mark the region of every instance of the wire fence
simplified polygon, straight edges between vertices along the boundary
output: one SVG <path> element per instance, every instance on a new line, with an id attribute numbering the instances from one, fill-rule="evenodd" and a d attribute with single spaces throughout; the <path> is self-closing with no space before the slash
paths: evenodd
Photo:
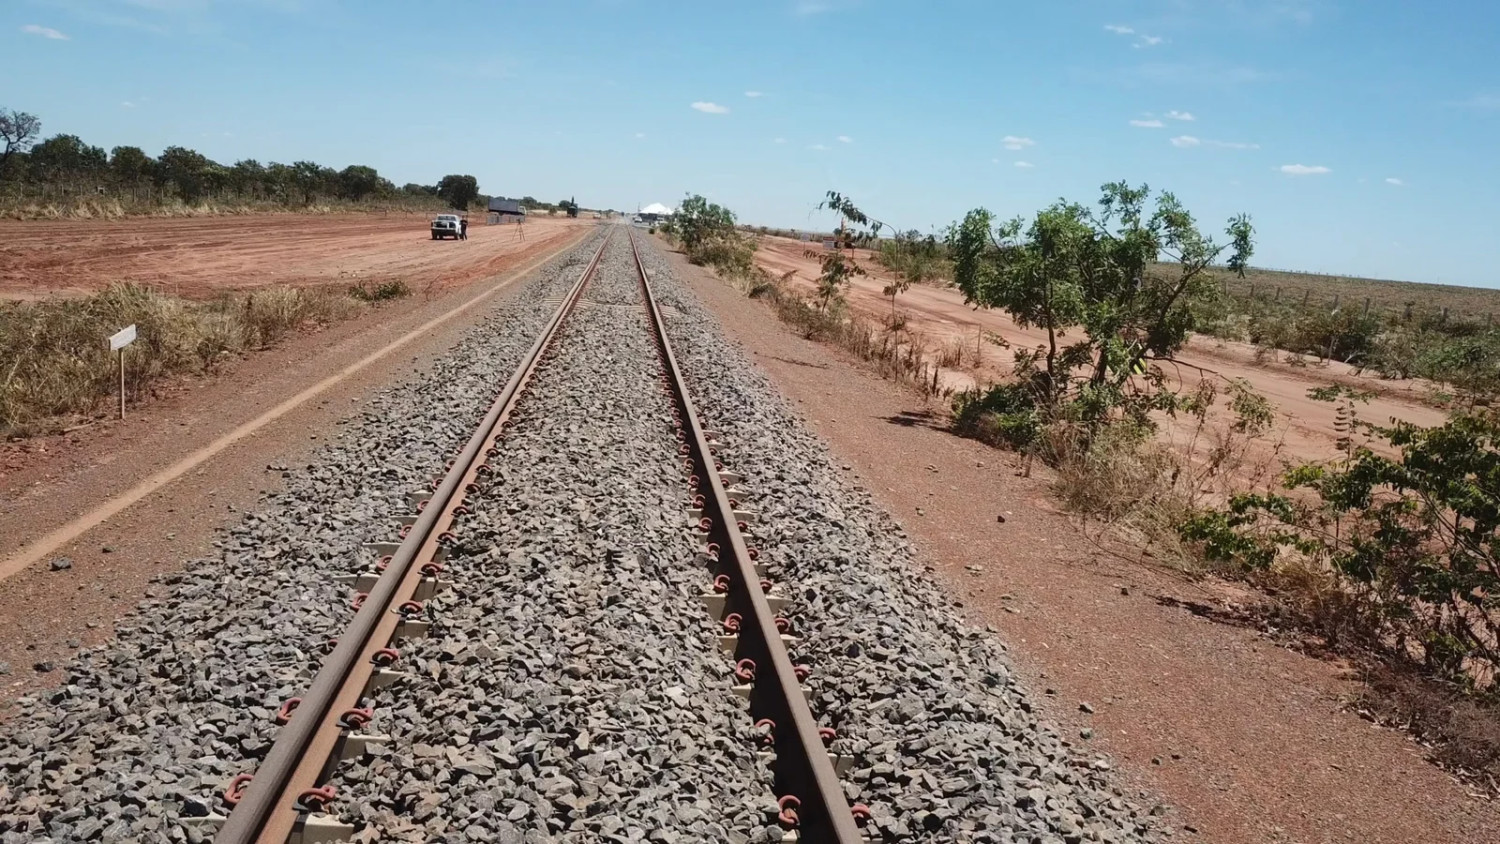
<path id="1" fill-rule="evenodd" d="M 1220 282 L 1225 295 L 1239 302 L 1296 308 L 1306 311 L 1321 309 L 1330 314 L 1353 307 L 1362 316 L 1373 316 L 1384 321 L 1406 323 L 1417 322 L 1456 326 L 1464 324 L 1489 328 L 1495 327 L 1495 313 L 1491 311 L 1471 311 L 1459 310 L 1446 305 L 1425 305 L 1411 300 L 1398 306 L 1377 300 L 1374 296 L 1346 295 L 1340 291 L 1316 291 L 1310 288 L 1253 281 L 1244 281 L 1233 285 L 1226 279 Z"/>

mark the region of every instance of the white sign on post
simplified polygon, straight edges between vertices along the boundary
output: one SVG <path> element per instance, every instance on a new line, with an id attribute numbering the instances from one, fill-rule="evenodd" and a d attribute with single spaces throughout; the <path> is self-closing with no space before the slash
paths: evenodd
<path id="1" fill-rule="evenodd" d="M 125 419 L 126 390 L 124 352 L 125 347 L 134 342 L 137 337 L 137 328 L 135 324 L 131 324 L 110 337 L 109 342 L 110 350 L 118 352 L 119 364 L 120 392 L 120 419 Z"/>
<path id="2" fill-rule="evenodd" d="M 109 338 L 110 351 L 116 351 L 120 350 L 134 342 L 137 337 L 137 328 L 135 324 L 131 324 Z"/>

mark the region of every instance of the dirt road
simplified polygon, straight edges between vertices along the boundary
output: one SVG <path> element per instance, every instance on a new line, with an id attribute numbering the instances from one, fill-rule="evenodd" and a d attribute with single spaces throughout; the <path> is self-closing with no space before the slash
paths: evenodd
<path id="1" fill-rule="evenodd" d="M 1274 457 L 1301 461 L 1325 459 L 1336 454 L 1335 405 L 1307 398 L 1307 390 L 1339 382 L 1374 390 L 1380 394 L 1358 410 L 1362 419 L 1383 425 L 1396 418 L 1425 426 L 1442 424 L 1445 414 L 1419 400 L 1430 385 L 1419 381 L 1387 381 L 1358 373 L 1344 364 L 1294 366 L 1283 363 L 1256 364 L 1254 346 L 1244 343 L 1225 343 L 1199 336 L 1178 357 L 1182 364 L 1180 384 L 1194 386 L 1202 370 L 1222 387 L 1226 380 L 1244 379 L 1276 405 L 1283 422 L 1270 438 L 1282 444 Z M 915 286 L 899 296 L 898 309 L 907 319 L 907 329 L 932 351 L 961 344 L 967 351 L 964 367 L 947 374 L 950 386 L 960 388 L 1001 381 L 1010 374 L 1014 353 L 980 338 L 981 330 L 1004 338 L 1014 348 L 1034 348 L 1047 342 L 1044 330 L 1019 328 L 1005 312 L 976 310 L 965 304 L 958 290 Z M 785 238 L 763 237 L 756 260 L 775 276 L 794 270 L 793 283 L 810 290 L 819 271 L 816 260 L 805 255 L 809 245 Z M 854 312 L 876 320 L 888 318 L 891 301 L 880 292 L 890 279 L 863 250 L 858 257 L 870 276 L 856 279 L 847 297 Z M 1182 424 L 1167 429 L 1174 438 L 1190 434 Z M 1268 442 L 1258 455 L 1270 459 L 1274 442 Z M 976 345 L 981 349 L 977 366 L 973 356 Z"/>
<path id="2" fill-rule="evenodd" d="M 488 277 L 507 269 L 516 253 L 545 244 L 556 244 L 591 221 L 562 218 L 540 218 L 526 223 L 524 242 L 514 226 L 489 226 L 472 217 L 468 242 L 430 240 L 429 215 L 408 213 L 323 215 L 276 214 L 195 218 L 142 218 L 108 222 L 0 221 L 0 298 L 25 299 L 85 294 L 122 280 L 138 281 L 187 298 L 208 298 L 223 290 L 278 285 L 306 286 L 402 280 L 418 291 L 434 292 Z"/>

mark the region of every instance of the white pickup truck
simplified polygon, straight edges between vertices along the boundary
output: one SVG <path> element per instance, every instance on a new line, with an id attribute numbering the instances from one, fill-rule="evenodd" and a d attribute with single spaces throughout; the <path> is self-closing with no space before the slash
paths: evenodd
<path id="1" fill-rule="evenodd" d="M 459 215 L 443 214 L 435 217 L 431 224 L 431 238 L 435 240 L 444 239 L 450 236 L 459 240 L 461 233 L 461 225 Z"/>

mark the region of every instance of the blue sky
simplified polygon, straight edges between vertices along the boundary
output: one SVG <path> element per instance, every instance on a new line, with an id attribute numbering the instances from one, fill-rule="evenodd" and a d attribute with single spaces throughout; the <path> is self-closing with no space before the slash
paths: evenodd
<path id="1" fill-rule="evenodd" d="M 406 2 L 402 0 L 7 0 L 0 10 L 0 49 L 7 57 L 0 105 L 38 114 L 47 134 L 71 132 L 96 145 L 189 146 L 225 163 L 242 158 L 372 165 L 394 181 L 434 182 L 446 172 L 473 172 L 486 192 L 625 208 L 699 192 L 734 209 L 745 223 L 800 227 L 829 224 L 812 210 L 827 189 L 838 189 L 902 228 L 935 229 L 981 204 L 1005 216 L 1031 213 L 1059 197 L 1092 202 L 1102 182 L 1123 178 L 1174 191 L 1207 227 L 1218 230 L 1233 212 L 1249 212 L 1259 230 L 1258 266 L 1500 287 L 1491 241 L 1500 213 L 1500 3 L 1467 0 L 1057 0 L 1031 3 L 990 0 L 743 0 L 739 3 L 602 0 Z"/>

